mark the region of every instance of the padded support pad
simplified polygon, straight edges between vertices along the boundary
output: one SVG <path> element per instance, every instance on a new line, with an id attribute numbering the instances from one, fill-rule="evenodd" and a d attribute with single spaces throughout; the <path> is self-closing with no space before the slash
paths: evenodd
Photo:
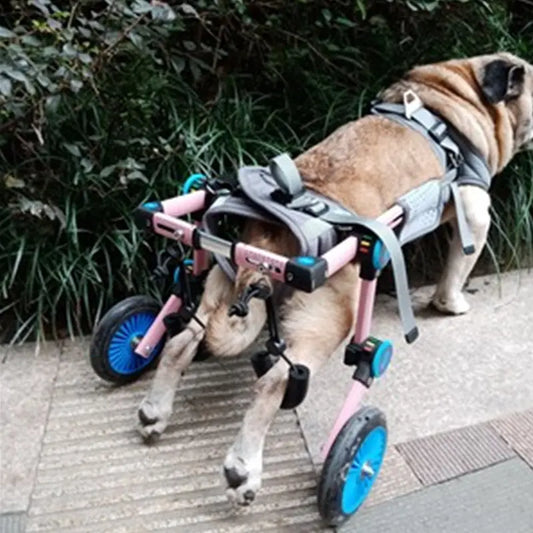
<path id="1" fill-rule="evenodd" d="M 262 377 L 273 365 L 275 361 L 271 355 L 266 351 L 261 351 L 256 353 L 251 356 L 251 360 L 252 366 L 257 377 L 258 378 Z"/>
<path id="2" fill-rule="evenodd" d="M 297 364 L 289 369 L 289 377 L 286 390 L 280 408 L 283 409 L 292 409 L 298 406 L 305 398 L 308 392 L 310 373 L 308 368 L 303 365 Z M 251 362 L 257 377 L 259 378 L 266 374 L 279 359 L 273 356 L 266 351 L 260 351 L 251 356 Z"/>
<path id="3" fill-rule="evenodd" d="M 283 400 L 280 407 L 282 409 L 292 409 L 298 406 L 305 398 L 308 390 L 310 374 L 309 369 L 303 365 L 297 364 L 289 369 L 289 379 Z"/>

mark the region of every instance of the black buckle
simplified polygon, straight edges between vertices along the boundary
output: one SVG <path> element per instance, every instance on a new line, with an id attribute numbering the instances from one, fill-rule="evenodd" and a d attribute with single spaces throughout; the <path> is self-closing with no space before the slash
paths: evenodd
<path id="1" fill-rule="evenodd" d="M 449 158 L 450 162 L 454 168 L 458 168 L 464 161 L 462 154 L 454 152 L 455 151 L 450 150 L 446 150 L 447 154 Z"/>
<path id="2" fill-rule="evenodd" d="M 160 280 L 168 279 L 173 273 L 176 267 L 180 266 L 185 256 L 185 253 L 182 244 L 178 242 L 170 245 L 157 253 L 157 264 L 152 273 L 152 278 Z"/>

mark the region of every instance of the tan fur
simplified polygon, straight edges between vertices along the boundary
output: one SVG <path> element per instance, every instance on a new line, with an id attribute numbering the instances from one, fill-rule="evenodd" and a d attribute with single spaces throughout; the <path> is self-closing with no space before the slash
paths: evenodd
<path id="1" fill-rule="evenodd" d="M 510 54 L 495 54 L 416 67 L 401 80 L 384 91 L 381 96 L 386 101 L 401 102 L 406 89 L 414 90 L 426 106 L 446 120 L 473 143 L 485 158 L 493 174 L 499 172 L 517 151 L 529 147 L 533 139 L 533 66 Z M 398 197 L 427 180 L 442 175 L 443 171 L 430 145 L 422 135 L 382 117 L 369 116 L 342 126 L 324 140 L 294 159 L 307 186 L 334 199 L 363 216 L 375 217 L 394 204 Z M 312 375 L 348 336 L 354 323 L 357 296 L 359 268 L 355 265 L 348 265 L 312 294 L 294 292 L 282 305 L 282 330 L 287 343 L 287 354 L 293 361 L 308 365 Z M 261 484 L 262 452 L 266 432 L 282 400 L 287 380 L 287 365 L 281 360 L 257 382 L 255 399 L 246 414 L 240 431 L 225 460 L 224 471 L 229 484 L 228 497 L 240 504 L 249 504 Z M 228 317 L 228 308 L 247 285 L 259 279 L 270 281 L 256 272 L 240 269 L 233 287 L 216 266 L 208 277 L 198 314 L 207 324 L 205 338 L 209 349 L 216 355 L 235 355 L 251 344 L 266 322 L 263 302 L 252 301 L 249 315 L 244 318 Z M 451 243 L 448 262 L 434 297 L 434 305 L 442 311 L 456 314 L 466 312 L 469 306 L 460 291 L 485 242 L 490 221 L 488 193 L 477 187 L 465 186 L 460 188 L 466 216 L 470 224 L 476 246 L 476 254 L 464 257 L 456 231 Z M 168 422 L 175 389 L 181 373 L 189 363 L 204 333 L 192 322 L 187 329 L 168 343 L 149 394 L 140 406 L 141 432 L 147 438 L 162 432 Z M 255 222 L 245 225 L 243 239 L 256 246 L 289 256 L 298 254 L 294 238 L 283 228 Z M 496 60 L 524 71 L 523 83 L 507 87 L 509 97 L 491 104 L 486 92 L 487 70 Z M 454 210 L 448 207 L 443 218 L 453 222 Z"/>

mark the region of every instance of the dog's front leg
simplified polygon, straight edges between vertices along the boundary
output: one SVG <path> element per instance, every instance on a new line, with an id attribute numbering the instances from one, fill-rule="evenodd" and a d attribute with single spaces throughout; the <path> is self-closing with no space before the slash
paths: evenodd
<path id="1" fill-rule="evenodd" d="M 472 255 L 465 255 L 462 248 L 456 221 L 455 218 L 452 222 L 454 232 L 450 245 L 447 262 L 445 269 L 436 289 L 432 302 L 435 308 L 444 313 L 451 314 L 462 314 L 467 312 L 470 307 L 462 291 L 464 285 L 476 262 L 486 242 L 488 232 L 490 225 L 490 196 L 486 191 L 476 186 L 462 186 L 460 190 L 466 217 L 473 236 L 475 251 Z"/>
<path id="2" fill-rule="evenodd" d="M 176 389 L 181 376 L 194 357 L 200 342 L 204 336 L 204 331 L 196 322 L 191 321 L 183 331 L 168 341 L 164 349 L 150 390 L 139 406 L 138 413 L 140 423 L 139 431 L 143 438 L 147 441 L 160 436 L 167 426 L 172 412 L 172 407 Z"/>

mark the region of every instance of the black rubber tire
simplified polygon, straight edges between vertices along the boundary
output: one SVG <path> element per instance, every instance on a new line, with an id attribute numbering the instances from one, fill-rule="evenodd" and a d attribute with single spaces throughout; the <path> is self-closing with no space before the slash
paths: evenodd
<path id="1" fill-rule="evenodd" d="M 141 375 L 157 364 L 159 354 L 145 367 L 134 373 L 128 374 L 122 374 L 114 370 L 111 366 L 108 357 L 109 344 L 112 338 L 123 322 L 133 315 L 144 311 L 158 313 L 161 308 L 160 304 L 154 299 L 148 296 L 141 295 L 127 298 L 118 303 L 108 310 L 95 329 L 92 339 L 90 349 L 90 360 L 92 368 L 98 376 L 107 381 L 117 384 L 124 384 L 132 382 L 139 378 Z"/>
<path id="2" fill-rule="evenodd" d="M 346 478 L 346 474 L 359 447 L 367 435 L 376 427 L 381 426 L 386 430 L 386 421 L 385 416 L 377 407 L 365 406 L 355 413 L 345 424 L 339 433 L 330 450 L 323 467 L 319 483 L 317 497 L 319 511 L 324 521 L 330 526 L 339 526 L 359 510 L 346 515 L 342 510 L 342 494 Z"/>

